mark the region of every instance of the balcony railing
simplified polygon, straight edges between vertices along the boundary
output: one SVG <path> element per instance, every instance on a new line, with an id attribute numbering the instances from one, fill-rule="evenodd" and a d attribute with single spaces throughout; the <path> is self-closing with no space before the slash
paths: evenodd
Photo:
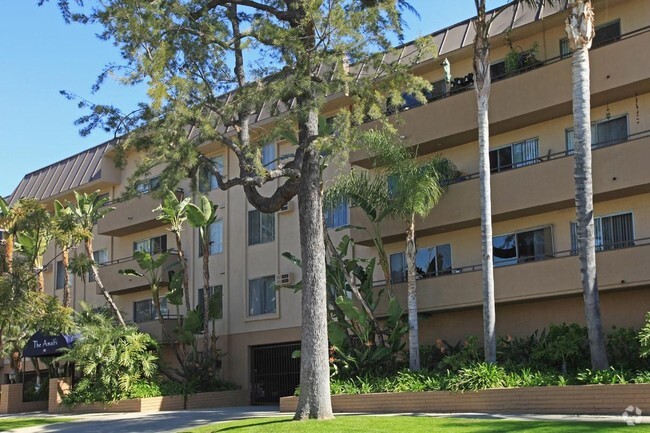
<path id="1" fill-rule="evenodd" d="M 513 260 L 500 262 L 495 268 L 503 268 L 513 266 L 520 264 L 544 261 L 574 256 L 577 256 L 577 251 L 573 249 L 546 253 L 532 256 L 525 256 L 511 259 Z M 606 243 L 596 246 L 596 253 L 618 250 L 650 245 L 650 238 L 633 239 Z M 441 271 L 417 275 L 416 280 L 422 280 L 444 276 L 448 276 L 452 277 L 457 274 L 473 272 L 477 272 L 482 270 L 482 264 L 475 264 L 459 267 L 454 267 L 450 269 Z M 406 273 L 393 280 L 393 284 L 400 284 L 406 282 Z M 377 280 L 373 282 L 373 286 L 378 287 L 387 285 L 385 280 Z"/>
<path id="2" fill-rule="evenodd" d="M 138 195 L 125 197 L 114 200 L 109 203 L 116 208 L 107 214 L 103 218 L 98 221 L 97 228 L 99 234 L 111 236 L 123 236 L 150 229 L 164 226 L 165 222 L 157 219 L 157 214 L 152 210 L 160 205 L 160 200 L 154 198 L 150 193 L 154 191 L 153 189 Z M 176 193 L 180 200 L 183 195 L 183 191 L 179 189 Z"/>
<path id="3" fill-rule="evenodd" d="M 125 257 L 105 263 L 100 266 L 98 271 L 104 285 L 109 292 L 117 294 L 121 294 L 141 290 L 149 287 L 148 279 L 134 276 L 121 275 L 118 271 L 126 269 L 134 269 L 140 271 L 138 264 L 133 257 Z M 170 280 L 170 272 L 176 270 L 180 265 L 178 259 L 178 255 L 172 252 L 162 266 L 163 272 L 161 274 L 160 286 L 166 286 Z"/>
<path id="4" fill-rule="evenodd" d="M 498 172 L 493 170 L 493 175 L 501 172 L 514 170 L 524 168 L 533 165 L 562 158 L 573 155 L 574 151 L 572 150 L 563 150 L 565 151 L 556 152 L 515 163 L 501 168 Z M 597 150 L 645 138 L 650 137 L 650 130 L 647 130 L 632 134 L 622 139 L 615 139 L 592 144 L 592 150 Z M 479 172 L 468 174 L 463 174 L 448 180 L 443 184 L 448 185 L 479 178 Z"/>
<path id="5" fill-rule="evenodd" d="M 449 85 L 448 89 L 431 93 L 426 95 L 428 103 L 474 89 L 474 79 L 473 72 L 465 76 L 453 78 Z M 496 75 L 492 77 L 492 82 L 496 82 L 502 80 L 545 66 L 556 63 L 565 59 L 570 56 L 565 55 L 561 55 L 543 60 L 536 59 L 532 64 L 529 63 L 519 68 Z M 593 46 L 589 51 L 593 51 L 597 49 L 650 31 L 650 26 L 646 26 L 624 34 L 607 39 L 603 41 L 597 46 Z M 392 115 L 398 112 L 406 111 L 424 105 L 413 98 L 407 98 L 408 102 L 403 104 L 398 107 L 387 107 L 386 114 Z"/>

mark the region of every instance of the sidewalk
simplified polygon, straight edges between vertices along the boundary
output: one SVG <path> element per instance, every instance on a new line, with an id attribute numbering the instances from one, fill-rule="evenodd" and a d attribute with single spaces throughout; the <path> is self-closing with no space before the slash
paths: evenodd
<path id="1" fill-rule="evenodd" d="M 279 412 L 278 406 L 254 406 L 242 407 L 146 413 L 106 413 L 75 415 L 54 415 L 43 413 L 34 413 L 3 416 L 3 418 L 18 417 L 58 417 L 73 418 L 72 422 L 22 428 L 11 431 L 18 433 L 112 433 L 120 432 L 145 433 L 175 433 L 215 422 L 258 417 L 289 417 L 293 414 Z M 544 421 L 607 422 L 622 425 L 626 424 L 626 420 L 620 415 L 557 415 L 511 414 L 453 413 L 402 413 L 380 414 L 354 413 L 342 413 L 335 416 L 358 415 L 387 416 L 406 416 L 439 417 L 496 420 Z M 650 424 L 650 415 L 639 417 L 627 417 L 631 424 Z"/>

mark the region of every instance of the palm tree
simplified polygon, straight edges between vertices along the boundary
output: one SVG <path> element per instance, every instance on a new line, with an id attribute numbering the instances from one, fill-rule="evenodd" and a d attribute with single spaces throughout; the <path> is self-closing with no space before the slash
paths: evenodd
<path id="1" fill-rule="evenodd" d="M 380 166 L 376 178 L 372 181 L 373 185 L 385 185 L 388 201 L 386 208 L 380 213 L 387 217 L 398 218 L 406 223 L 406 249 L 405 253 L 407 264 L 407 302 L 409 333 L 409 368 L 414 371 L 420 370 L 418 315 L 417 317 L 416 262 L 415 216 L 425 217 L 438 202 L 444 191 L 444 181 L 456 172 L 455 168 L 449 160 L 439 157 L 434 157 L 427 160 L 418 160 L 417 148 L 415 153 L 406 148 L 399 138 L 392 133 L 385 130 L 380 131 L 370 130 L 361 135 L 362 146 L 366 147 Z M 381 194 L 375 194 L 370 190 L 365 192 L 358 190 L 349 195 L 354 201 L 354 197 L 370 197 L 376 195 L 375 203 L 381 203 Z"/>
<path id="2" fill-rule="evenodd" d="M 478 116 L 479 171 L 481 216 L 482 272 L 483 302 L 484 354 L 486 362 L 496 362 L 496 320 L 493 267 L 492 244 L 491 195 L 489 153 L 489 100 L 491 84 L 489 52 L 489 29 L 491 22 L 486 16 L 486 0 L 474 0 L 477 11 L 477 17 L 474 21 L 475 31 L 473 62 L 477 100 Z"/>
<path id="3" fill-rule="evenodd" d="M 179 260 L 183 274 L 183 288 L 185 295 L 185 304 L 188 311 L 191 307 L 189 293 L 189 275 L 181 238 L 181 233 L 183 229 L 183 225 L 187 218 L 186 209 L 191 200 L 189 197 L 179 200 L 176 194 L 172 190 L 167 190 L 164 196 L 161 205 L 153 211 L 161 212 L 156 218 L 171 225 L 170 230 L 174 235 L 176 240 L 177 250 Z"/>
<path id="4" fill-rule="evenodd" d="M 194 227 L 199 229 L 199 233 L 203 254 L 203 278 L 204 282 L 203 289 L 203 296 L 204 348 L 204 353 L 207 353 L 210 343 L 209 329 L 210 313 L 209 309 L 210 301 L 210 297 L 209 293 L 210 287 L 209 259 L 210 253 L 209 227 L 217 219 L 217 206 L 212 203 L 206 196 L 200 194 L 200 207 L 192 203 L 188 203 L 186 207 L 187 218 L 190 224 Z"/>
<path id="5" fill-rule="evenodd" d="M 324 207 L 333 207 L 344 201 L 350 201 L 360 208 L 366 216 L 371 226 L 370 234 L 378 257 L 378 262 L 383 272 L 389 295 L 393 296 L 389 263 L 387 255 L 382 241 L 381 226 L 384 220 L 390 215 L 390 201 L 387 180 L 384 176 L 371 177 L 368 171 L 362 170 L 352 170 L 347 175 L 338 177 L 335 182 L 326 190 L 324 198 Z"/>
<path id="6" fill-rule="evenodd" d="M 481 219 L 482 268 L 484 343 L 485 362 L 496 363 L 496 321 L 493 266 L 491 193 L 489 151 L 489 101 L 491 86 L 490 63 L 489 53 L 490 49 L 489 34 L 490 27 L 495 18 L 509 6 L 509 3 L 496 10 L 488 20 L 486 12 L 486 0 L 474 0 L 477 16 L 474 21 L 475 33 L 473 59 L 473 66 L 475 78 L 475 89 L 477 97 L 479 161 L 479 171 Z M 537 6 L 541 3 L 555 4 L 555 0 L 517 0 L 531 7 Z"/>
<path id="7" fill-rule="evenodd" d="M 69 206 L 64 206 L 59 200 L 54 201 L 53 235 L 55 242 L 61 250 L 62 263 L 65 270 L 64 279 L 63 305 L 70 308 L 71 300 L 71 290 L 70 275 L 67 271 L 70 267 L 70 258 L 69 251 L 74 244 L 81 241 L 78 230 L 74 214 L 72 210 Z"/>
<path id="8" fill-rule="evenodd" d="M 5 241 L 5 246 L 6 264 L 7 272 L 11 273 L 13 270 L 13 262 L 14 246 L 16 231 L 16 221 L 14 216 L 13 207 L 10 206 L 3 197 L 0 197 L 0 228 L 7 232 L 8 237 Z"/>
<path id="9" fill-rule="evenodd" d="M 73 212 L 80 238 L 83 240 L 86 254 L 90 262 L 90 267 L 96 283 L 112 312 L 120 325 L 125 327 L 126 325 L 120 311 L 114 302 L 110 294 L 103 284 L 98 272 L 97 264 L 93 259 L 94 255 L 93 240 L 94 240 L 93 229 L 98 220 L 102 218 L 115 208 L 106 206 L 110 198 L 100 195 L 98 190 L 90 194 L 74 192 L 76 203 L 70 206 Z"/>
<path id="10" fill-rule="evenodd" d="M 42 204 L 37 200 L 33 198 L 21 198 L 16 204 L 9 209 L 3 204 L 3 213 L 7 212 L 6 224 L 11 234 L 10 240 L 12 248 L 21 252 L 25 257 L 37 280 L 37 288 L 40 292 L 44 292 L 43 257 L 48 243 L 51 238 L 51 219 L 50 215 Z"/>
<path id="11" fill-rule="evenodd" d="M 594 27 L 594 15 L 590 0 L 569 0 L 570 11 L 566 21 L 566 30 L 570 47 L 573 51 L 572 70 L 573 94 L 574 140 L 575 163 L 574 169 L 577 236 L 579 257 L 581 268 L 583 294 L 589 341 L 592 369 L 602 370 L 609 368 L 600 311 L 595 254 L 595 240 L 593 210 L 593 196 L 591 142 L 589 56 L 588 52 L 595 34 Z"/>

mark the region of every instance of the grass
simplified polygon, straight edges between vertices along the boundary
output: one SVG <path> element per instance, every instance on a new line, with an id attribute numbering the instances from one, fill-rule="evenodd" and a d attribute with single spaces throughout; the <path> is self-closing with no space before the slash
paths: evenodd
<path id="1" fill-rule="evenodd" d="M 650 432 L 650 425 L 638 425 L 631 427 L 622 422 L 618 423 L 534 421 L 486 420 L 452 418 L 438 418 L 423 416 L 339 416 L 333 421 L 316 421 L 292 422 L 290 418 L 258 418 L 214 424 L 186 431 L 185 433 L 209 433 L 218 432 L 241 433 L 390 433 L 406 431 L 410 433 L 434 433 L 438 431 L 448 433 L 512 433 L 516 432 L 551 433 L 564 432 L 579 433 Z"/>
<path id="2" fill-rule="evenodd" d="M 72 420 L 69 418 L 52 417 L 48 418 L 0 418 L 0 431 L 4 431 L 27 427 L 51 424 L 56 423 L 66 422 L 70 422 Z"/>

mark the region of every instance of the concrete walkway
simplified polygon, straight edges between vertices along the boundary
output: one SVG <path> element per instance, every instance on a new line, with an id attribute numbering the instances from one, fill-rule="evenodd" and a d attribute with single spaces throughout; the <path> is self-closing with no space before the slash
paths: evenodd
<path id="1" fill-rule="evenodd" d="M 240 407 L 146 413 L 117 413 L 74 415 L 55 415 L 68 418 L 73 418 L 74 422 L 68 422 L 17 429 L 12 431 L 18 433 L 137 433 L 174 433 L 221 421 L 260 417 L 287 415 L 280 413 L 277 406 L 255 406 L 251 407 Z M 21 415 L 29 417 L 52 417 L 53 415 L 33 413 Z M 16 416 L 11 414 L 8 418 Z"/>
<path id="2" fill-rule="evenodd" d="M 251 407 L 241 407 L 147 413 L 117 413 L 74 415 L 68 416 L 37 413 L 1 416 L 8 417 L 24 416 L 29 417 L 55 417 L 60 416 L 74 418 L 73 422 L 62 423 L 24 428 L 12 430 L 16 433 L 115 433 L 119 432 L 132 433 L 175 433 L 187 431 L 193 428 L 221 421 L 259 417 L 290 416 L 290 413 L 280 413 L 277 406 L 253 406 Z M 401 415 L 416 416 L 445 417 L 495 420 L 499 419 L 518 420 L 574 421 L 579 422 L 608 422 L 625 425 L 627 421 L 621 416 L 583 415 L 534 415 L 518 414 L 514 415 L 502 414 L 458 413 L 441 414 L 423 413 L 395 413 L 391 414 L 368 414 L 376 416 L 397 416 Z M 630 419 L 636 424 L 650 424 L 650 417 L 643 416 Z M 344 416 L 349 414 L 337 414 L 337 416 Z"/>

